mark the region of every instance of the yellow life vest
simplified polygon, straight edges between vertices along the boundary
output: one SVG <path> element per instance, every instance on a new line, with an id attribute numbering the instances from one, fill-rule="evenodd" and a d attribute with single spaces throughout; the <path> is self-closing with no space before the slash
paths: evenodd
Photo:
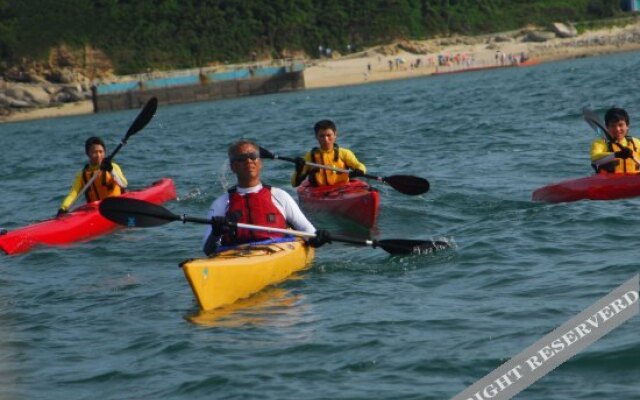
<path id="1" fill-rule="evenodd" d="M 111 197 L 120 196 L 122 193 L 120 186 L 115 182 L 111 173 L 103 171 L 99 177 L 94 180 L 92 184 L 85 192 L 85 197 L 87 202 L 91 202 L 104 199 L 104 198 Z M 90 168 L 87 164 L 83 171 L 83 180 L 84 186 L 89 181 L 94 173 L 98 172 Z"/>
<path id="2" fill-rule="evenodd" d="M 633 158 L 622 159 L 616 158 L 610 164 L 610 168 L 608 165 L 599 167 L 600 169 L 610 173 L 636 173 L 640 172 L 640 169 L 636 163 Z M 638 159 L 638 149 L 633 138 L 627 136 L 627 143 L 629 147 L 633 152 L 633 156 Z M 609 151 L 614 152 L 620 151 L 624 148 L 621 144 L 608 142 Z M 615 166 L 615 168 L 611 167 Z"/>
<path id="3" fill-rule="evenodd" d="M 313 163 L 331 166 L 340 169 L 347 169 L 347 167 L 343 160 L 339 156 L 339 146 L 335 143 L 333 150 L 324 152 L 315 146 L 311 151 L 311 158 Z M 349 175 L 346 173 L 341 173 L 325 169 L 320 169 L 315 174 L 310 175 L 310 181 L 313 186 L 325 186 L 349 182 Z"/>

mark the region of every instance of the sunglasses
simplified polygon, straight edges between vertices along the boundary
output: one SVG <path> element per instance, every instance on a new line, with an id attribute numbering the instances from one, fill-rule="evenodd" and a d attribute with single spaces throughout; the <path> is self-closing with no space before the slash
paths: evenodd
<path id="1" fill-rule="evenodd" d="M 230 159 L 231 162 L 243 162 L 249 159 L 253 161 L 254 161 L 260 158 L 260 156 L 258 152 L 253 152 L 249 153 L 245 153 L 233 156 Z"/>

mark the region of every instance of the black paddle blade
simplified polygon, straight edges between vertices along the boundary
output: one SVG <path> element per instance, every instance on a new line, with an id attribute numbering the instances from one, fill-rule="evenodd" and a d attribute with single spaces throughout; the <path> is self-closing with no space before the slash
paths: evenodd
<path id="1" fill-rule="evenodd" d="M 263 147 L 259 147 L 260 157 L 264 159 L 274 159 L 275 155 Z"/>
<path id="2" fill-rule="evenodd" d="M 156 97 L 151 97 L 146 104 L 142 110 L 132 124 L 127 132 L 123 141 L 124 143 L 131 136 L 143 129 L 150 121 L 153 117 L 157 109 L 158 101 Z"/>
<path id="3" fill-rule="evenodd" d="M 445 249 L 451 247 L 448 243 L 441 241 L 415 240 L 399 239 L 385 239 L 383 240 L 375 240 L 373 246 L 375 247 L 379 247 L 393 255 L 424 254 L 429 254 L 437 250 Z"/>
<path id="4" fill-rule="evenodd" d="M 182 219 L 163 207 L 152 203 L 136 199 L 121 197 L 111 197 L 105 199 L 100 203 L 99 208 L 100 213 L 106 218 L 118 224 L 129 227 L 152 227 L 161 225 L 178 220 Z"/>
<path id="5" fill-rule="evenodd" d="M 604 134 L 610 140 L 610 135 L 606 127 L 601 123 L 597 114 L 588 108 L 583 108 L 583 117 L 589 125 L 595 132 Z"/>
<path id="6" fill-rule="evenodd" d="M 414 176 L 406 175 L 392 175 L 394 176 L 384 177 L 382 180 L 391 186 L 396 190 L 404 194 L 411 195 L 419 195 L 425 193 L 429 190 L 430 186 L 429 182 L 426 179 Z"/>

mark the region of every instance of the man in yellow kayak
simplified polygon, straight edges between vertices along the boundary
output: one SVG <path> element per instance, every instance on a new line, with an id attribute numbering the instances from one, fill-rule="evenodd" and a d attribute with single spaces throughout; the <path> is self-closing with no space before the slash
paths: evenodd
<path id="1" fill-rule="evenodd" d="M 311 151 L 306 153 L 304 158 L 300 157 L 296 158 L 296 169 L 291 178 L 291 182 L 294 187 L 298 187 L 307 176 L 312 186 L 317 186 L 334 185 L 340 183 L 345 183 L 349 181 L 349 177 L 362 176 L 366 171 L 365 165 L 358 161 L 355 155 L 351 150 L 344 148 L 338 146 L 336 142 L 338 132 L 335 123 L 330 120 L 321 120 L 315 124 L 314 129 L 315 135 L 320 147 L 314 147 Z M 305 165 L 305 161 L 334 167 L 340 169 L 351 169 L 351 174 L 341 173 L 325 169 L 315 168 Z"/>
<path id="2" fill-rule="evenodd" d="M 90 186 L 84 193 L 87 202 L 91 202 L 103 199 L 109 197 L 119 196 L 126 188 L 128 183 L 119 165 L 111 161 L 106 155 L 106 147 L 103 141 L 98 137 L 91 137 L 85 141 L 85 152 L 88 158 L 89 162 L 76 176 L 71 189 L 69 193 L 63 201 L 56 216 L 60 216 L 68 212 L 70 207 L 75 201 L 86 184 L 90 181 L 94 174 L 99 174 Z"/>
<path id="3" fill-rule="evenodd" d="M 599 138 L 593 141 L 591 148 L 591 157 L 592 165 L 597 172 L 620 173 L 638 173 L 640 170 L 638 163 L 640 160 L 640 140 L 628 136 L 629 126 L 630 125 L 628 113 L 623 108 L 610 108 L 605 115 L 605 124 L 610 136 L 609 140 Z"/>
<path id="4" fill-rule="evenodd" d="M 297 204 L 289 194 L 283 190 L 262 183 L 260 178 L 262 166 L 262 161 L 260 157 L 259 147 L 255 142 L 248 140 L 240 140 L 229 147 L 228 152 L 230 167 L 237 177 L 237 184 L 213 202 L 207 215 L 214 223 L 207 227 L 204 238 L 203 251 L 208 255 L 215 253 L 221 244 L 225 246 L 254 242 L 282 237 L 282 234 L 240 228 L 231 229 L 226 226 L 226 221 L 231 221 L 283 229 L 291 227 L 297 230 L 316 234 L 316 237 L 309 240 L 309 244 L 314 247 L 319 247 L 326 243 L 331 243 L 330 234 L 324 230 L 316 230 L 299 208 Z"/>

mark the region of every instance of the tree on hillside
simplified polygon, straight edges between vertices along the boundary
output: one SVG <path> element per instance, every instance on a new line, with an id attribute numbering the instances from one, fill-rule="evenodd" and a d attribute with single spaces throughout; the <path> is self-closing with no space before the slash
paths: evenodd
<path id="1" fill-rule="evenodd" d="M 10 60 L 13 60 L 15 51 L 17 45 L 16 28 L 16 16 L 9 7 L 8 0 L 0 0 L 0 72 L 3 72 L 8 66 Z"/>
<path id="2" fill-rule="evenodd" d="M 278 57 L 296 52 L 304 52 L 312 57 L 318 55 L 318 46 L 329 47 L 340 52 L 389 42 L 398 39 L 419 39 L 456 34 L 478 34 L 516 29 L 528 24 L 546 25 L 550 22 L 596 19 L 613 16 L 620 12 L 619 0 L 299 0 L 0 0 L 0 58 L 7 65 L 23 58 L 46 61 L 51 48 L 64 43 L 72 47 L 92 47 L 102 50 L 112 61 L 118 74 L 145 71 L 149 68 L 174 68 L 199 67 L 218 62 L 236 62 L 250 59 L 253 52 Z"/>

